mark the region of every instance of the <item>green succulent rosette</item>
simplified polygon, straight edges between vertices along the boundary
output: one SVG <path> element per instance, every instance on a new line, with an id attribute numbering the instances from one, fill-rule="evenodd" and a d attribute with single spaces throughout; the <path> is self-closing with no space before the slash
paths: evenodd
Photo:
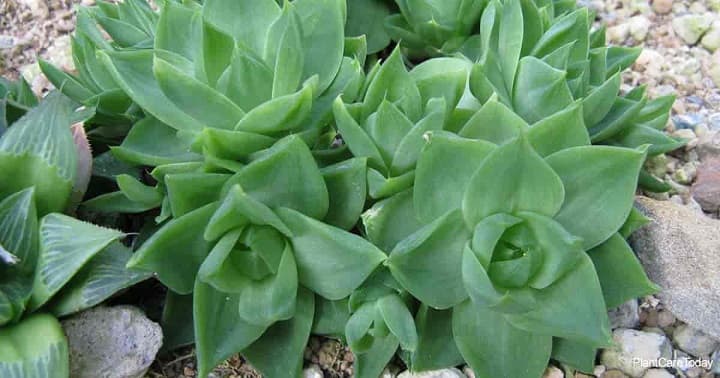
<path id="1" fill-rule="evenodd" d="M 71 41 L 73 62 L 77 72 L 73 74 L 64 72 L 43 59 L 39 61 L 40 68 L 50 82 L 64 94 L 76 102 L 96 109 L 96 113 L 92 120 L 94 124 L 117 127 L 123 124 L 126 133 L 130 124 L 143 116 L 140 111 L 120 85 L 116 81 L 108 68 L 100 59 L 97 52 L 106 51 L 147 49 L 152 48 L 159 16 L 145 0 L 130 0 L 118 3 L 99 1 L 92 7 L 77 7 L 76 29 Z"/>
<path id="2" fill-rule="evenodd" d="M 423 135 L 428 131 L 443 130 L 450 123 L 451 115 L 468 97 L 473 107 L 478 102 L 466 91 L 470 65 L 467 61 L 454 58 L 441 58 L 420 64 L 410 71 L 406 69 L 399 49 L 395 49 L 388 59 L 373 69 L 368 76 L 368 81 L 361 100 L 347 105 L 339 98 L 334 102 L 333 111 L 336 127 L 344 143 L 354 156 L 367 158 L 369 169 L 367 174 L 369 194 L 372 199 L 381 199 L 402 191 L 412 186 L 417 158 L 424 143 Z"/>
<path id="3" fill-rule="evenodd" d="M 412 198 L 416 217 L 423 226 L 394 245 L 385 264 L 397 282 L 423 305 L 416 317 L 419 330 L 432 317 L 434 330 L 418 331 L 418 343 L 424 348 L 405 348 L 410 368 L 420 370 L 456 364 L 459 358 L 465 360 L 480 377 L 502 376 L 512 377 L 541 376 L 550 356 L 583 371 L 592 370 L 596 349 L 611 344 L 606 310 L 635 297 L 653 292 L 656 288 L 647 278 L 632 251 L 619 232 L 631 215 L 635 188 L 646 151 L 619 147 L 579 145 L 562 147 L 545 154 L 538 153 L 530 136 L 532 128 L 498 145 L 442 132 L 431 132 L 419 159 Z M 455 344 L 459 354 L 450 353 L 429 366 L 419 357 L 442 346 Z M 460 158 L 465 166 L 450 164 Z"/>
<path id="4" fill-rule="evenodd" d="M 663 133 L 675 97 L 666 96 L 651 100 L 645 97 L 645 87 L 639 87 L 625 94 L 620 94 L 621 72 L 631 66 L 640 53 L 639 49 L 606 45 L 604 27 L 592 31 L 593 15 L 585 8 L 576 8 L 574 1 L 538 1 L 504 0 L 483 1 L 473 7 L 478 13 L 462 12 L 463 16 L 475 17 L 471 27 L 464 30 L 451 22 L 444 23 L 435 20 L 452 19 L 459 8 L 470 2 L 435 3 L 423 0 L 399 3 L 402 14 L 388 17 L 388 25 L 406 23 L 394 36 L 411 56 L 463 55 L 475 62 L 470 79 L 470 88 L 477 99 L 483 104 L 493 95 L 527 122 L 531 124 L 565 109 L 578 102 L 583 104 L 583 119 L 594 144 L 616 145 L 635 148 L 644 144 L 652 145 L 647 153 L 652 156 L 673 150 L 683 145 L 683 141 L 670 138 Z M 649 189 L 667 187 L 644 172 L 640 183 Z M 422 36 L 420 25 L 434 25 L 430 34 L 438 40 Z M 397 30 L 389 26 L 389 31 Z"/>
<path id="5" fill-rule="evenodd" d="M 154 273 L 173 293 L 169 300 L 192 294 L 191 306 L 194 319 L 194 336 L 183 343 L 196 342 L 200 373 L 205 374 L 229 356 L 239 352 L 267 377 L 297 376 L 302 365 L 302 355 L 315 319 L 315 305 L 346 299 L 386 257 L 382 251 L 359 236 L 345 231 L 358 221 L 365 199 L 365 159 L 356 158 L 320 169 L 305 142 L 298 136 L 289 136 L 279 140 L 269 148 L 251 155 L 248 162 L 234 174 L 173 171 L 167 169 L 162 175 L 156 172 L 167 191 L 171 220 L 167 221 L 145 241 L 129 263 L 129 267 Z M 178 307 L 166 315 L 168 319 L 178 318 L 188 307 Z M 183 264 L 177 264 L 178 251 L 182 251 Z M 185 324 L 168 332 L 182 332 Z"/>
<path id="6" fill-rule="evenodd" d="M 418 58 L 448 55 L 459 50 L 469 37 L 476 29 L 483 10 L 486 6 L 488 0 L 453 0 L 447 1 L 425 0 L 395 0 L 400 12 L 386 18 L 385 24 L 388 34 L 406 50 L 409 56 Z"/>

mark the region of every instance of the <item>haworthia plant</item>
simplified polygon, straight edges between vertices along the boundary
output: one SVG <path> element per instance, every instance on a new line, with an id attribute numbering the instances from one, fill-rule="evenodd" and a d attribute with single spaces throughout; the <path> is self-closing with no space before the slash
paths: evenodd
<path id="1" fill-rule="evenodd" d="M 551 357 L 583 371 L 592 370 L 596 349 L 611 344 L 606 310 L 627 300 L 657 290 L 648 280 L 633 253 L 618 233 L 630 215 L 638 176 L 646 151 L 604 146 L 572 145 L 557 148 L 545 156 L 540 155 L 529 138 L 533 127 L 498 145 L 442 132 L 431 132 L 419 157 L 413 193 L 414 215 L 422 226 L 393 246 L 386 263 L 391 276 L 375 284 L 371 297 L 358 290 L 366 304 L 353 307 L 345 335 L 356 353 L 374 353 L 388 345 L 400 346 L 411 369 L 420 370 L 452 366 L 464 359 L 480 377 L 502 376 L 515 377 L 541 376 Z M 423 305 L 413 319 L 398 295 L 406 291 Z M 450 168 L 459 155 L 467 166 L 460 175 Z M 430 361 L 424 359 L 433 350 L 447 351 Z M 626 266 L 631 274 L 620 274 L 610 266 Z M 389 334 L 395 336 L 388 342 L 382 338 Z M 565 353 L 568 348 L 575 349 L 576 353 Z M 389 361 L 392 352 L 382 356 Z M 380 373 L 377 369 L 366 376 Z"/>
<path id="2" fill-rule="evenodd" d="M 574 1 L 508 0 L 456 1 L 441 5 L 429 1 L 397 1 L 402 13 L 387 18 L 388 30 L 412 56 L 463 55 L 475 63 L 470 80 L 470 87 L 474 95 L 483 103 L 493 95 L 527 122 L 532 124 L 577 104 L 582 104 L 582 116 L 593 143 L 634 147 L 650 143 L 649 156 L 671 151 L 685 144 L 662 133 L 675 97 L 666 96 L 651 100 L 644 95 L 644 86 L 620 96 L 621 72 L 631 66 L 640 53 L 639 49 L 605 45 L 605 28 L 592 30 L 592 14 L 585 8 L 575 8 Z M 649 188 L 657 188 L 659 183 L 645 174 L 642 182 Z"/>
<path id="3" fill-rule="evenodd" d="M 602 29 L 592 32 L 589 12 L 568 0 L 396 0 L 356 0 L 251 0 L 160 1 L 156 12 L 141 0 L 128 0 L 119 4 L 104 2 L 80 10 L 73 52 L 78 68 L 74 77 L 42 62 L 43 71 L 62 92 L 94 113 L 88 124 L 115 131 L 106 141 L 110 150 L 94 159 L 106 168 L 95 175 L 111 179 L 118 187 L 81 203 L 82 211 L 135 214 L 145 223 L 134 253 L 118 241 L 124 234 L 53 213 L 69 206 L 47 189 L 51 174 L 34 185 L 6 184 L 7 208 L 23 206 L 39 236 L 25 240 L 37 268 L 22 281 L 22 302 L 11 288 L 0 292 L 0 317 L 14 322 L 25 309 L 44 309 L 63 315 L 94 304 L 151 273 L 169 289 L 162 319 L 170 348 L 195 342 L 201 377 L 234 353 L 240 353 L 267 378 L 299 376 L 305 344 L 312 333 L 344 339 L 355 353 L 355 375 L 361 378 L 376 378 L 396 353 L 415 372 L 469 363 L 479 377 L 539 377 L 551 358 L 583 371 L 591 370 L 596 350 L 610 343 L 606 308 L 655 291 L 624 239 L 645 220 L 631 208 L 645 156 L 666 152 L 682 144 L 662 134 L 673 98 L 646 99 L 643 87 L 620 95 L 620 73 L 637 58 L 637 50 L 606 46 Z M 0 261 L 14 266 L 28 260 L 0 240 Z M 57 188 L 72 188 L 81 169 L 57 169 Z M 48 171 L 59 150 L 31 162 Z M 70 230 L 81 237 L 70 238 L 58 230 Z M 390 36 L 400 43 L 390 50 Z"/>
<path id="4" fill-rule="evenodd" d="M 127 271 L 124 267 L 130 257 L 131 251 L 117 241 L 124 233 L 93 225 L 59 213 L 72 208 L 87 186 L 91 161 L 89 147 L 81 124 L 71 125 L 88 114 L 75 112 L 77 105 L 59 93 L 53 93 L 10 126 L 0 139 L 0 166 L 6 175 L 0 187 L 0 375 L 4 377 L 68 377 L 68 358 L 67 343 L 56 319 L 49 314 L 35 314 L 25 319 L 24 314 L 34 311 L 49 312 L 58 316 L 66 315 L 97 305 L 119 291 L 147 278 L 146 274 Z"/>

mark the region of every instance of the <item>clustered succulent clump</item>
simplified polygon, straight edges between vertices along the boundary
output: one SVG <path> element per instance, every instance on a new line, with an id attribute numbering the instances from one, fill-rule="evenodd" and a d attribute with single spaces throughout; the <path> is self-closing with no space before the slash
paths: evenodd
<path id="1" fill-rule="evenodd" d="M 641 170 L 647 156 L 667 152 L 683 144 L 662 133 L 673 98 L 646 99 L 643 87 L 621 94 L 621 73 L 638 57 L 638 50 L 605 45 L 604 29 L 592 29 L 593 15 L 569 1 L 533 0 L 362 0 L 247 0 L 161 1 L 157 12 L 142 0 L 127 0 L 79 9 L 73 47 L 77 72 L 71 75 L 41 61 L 42 70 L 65 97 L 56 92 L 9 128 L 0 142 L 0 164 L 19 178 L 21 169 L 35 174 L 0 183 L 0 208 L 15 214 L 1 222 L 26 222 L 21 240 L 16 226 L 0 224 L 0 268 L 19 272 L 0 276 L 0 324 L 19 322 L 25 308 L 63 315 L 91 306 L 151 274 L 168 288 L 163 317 L 167 349 L 195 343 L 200 377 L 237 352 L 268 378 L 300 375 L 304 347 L 312 333 L 343 339 L 354 352 L 356 377 L 375 378 L 396 354 L 415 372 L 469 363 L 478 377 L 540 377 L 551 358 L 581 371 L 592 371 L 596 350 L 611 343 L 606 309 L 655 290 L 624 238 L 647 220 L 631 207 L 638 183 L 660 191 L 664 184 Z M 0 340 L 0 349 L 14 352 L 0 357 L 0 373 L 43 377 L 40 364 L 66 364 L 66 345 L 54 319 L 34 315 L 0 332 L 20 336 L 49 326 L 57 336 L 52 346 Z M 118 242 L 125 234 L 52 212 L 72 211 L 83 198 L 78 214 L 129 214 L 141 224 L 131 246 Z M 33 105 L 22 85 L 2 92 L 15 113 Z M 85 129 L 94 149 L 94 180 L 87 195 L 89 148 L 77 148 L 72 137 Z M 20 295 L 9 289 L 27 282 Z"/>

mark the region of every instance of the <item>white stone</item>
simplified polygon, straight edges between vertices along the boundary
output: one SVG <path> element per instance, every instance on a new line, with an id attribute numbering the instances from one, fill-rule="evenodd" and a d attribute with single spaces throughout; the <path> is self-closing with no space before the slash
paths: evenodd
<path id="1" fill-rule="evenodd" d="M 303 370 L 303 378 L 324 378 L 324 375 L 320 367 L 314 364 L 312 364 L 307 368 Z"/>
<path id="2" fill-rule="evenodd" d="M 696 357 L 705 356 L 709 355 L 720 346 L 718 341 L 702 332 L 686 324 L 684 324 L 677 327 L 673 333 L 673 339 L 678 348 Z"/>
<path id="3" fill-rule="evenodd" d="M 710 28 L 713 21 L 713 16 L 709 14 L 698 15 L 696 14 L 690 14 L 673 18 L 672 25 L 675 32 L 686 44 L 693 45 L 697 43 L 702 35 Z"/>
<path id="4" fill-rule="evenodd" d="M 647 17 L 641 15 L 639 16 L 635 16 L 630 18 L 628 22 L 629 26 L 629 32 L 635 41 L 641 42 L 644 41 L 647 35 L 650 28 L 651 24 Z"/>
<path id="5" fill-rule="evenodd" d="M 662 357 L 671 358 L 672 348 L 668 339 L 664 336 L 652 333 L 629 329 L 618 329 L 613 332 L 613 338 L 616 344 L 614 347 L 604 350 L 601 355 L 601 362 L 609 369 L 617 369 L 633 377 L 641 377 L 649 367 L 641 364 L 637 363 L 638 359 L 645 361 L 654 361 Z"/>
<path id="6" fill-rule="evenodd" d="M 643 378 L 674 378 L 674 375 L 664 369 L 649 369 L 643 376 Z"/>

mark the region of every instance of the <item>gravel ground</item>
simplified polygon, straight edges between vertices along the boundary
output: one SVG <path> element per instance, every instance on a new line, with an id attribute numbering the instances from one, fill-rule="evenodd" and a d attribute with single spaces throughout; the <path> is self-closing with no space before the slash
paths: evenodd
<path id="1" fill-rule="evenodd" d="M 692 188 L 703 171 L 720 149 L 720 22 L 720 0 L 689 1 L 671 0 L 582 0 L 585 4 L 597 11 L 599 21 L 608 25 L 608 39 L 610 43 L 643 47 L 644 51 L 631 71 L 625 75 L 624 91 L 638 84 L 646 84 L 651 97 L 675 93 L 677 98 L 667 130 L 672 135 L 689 139 L 687 148 L 655 158 L 647 164 L 654 174 L 671 181 L 674 190 L 664 194 L 648 194 L 657 199 L 668 200 L 688 206 L 713 218 L 718 218 L 718 207 L 703 201 L 702 193 Z M 72 71 L 69 34 L 73 28 L 74 18 L 72 9 L 80 0 L 0 0 L 0 75 L 12 77 L 25 76 L 38 92 L 49 86 L 39 74 L 35 60 L 39 56 Z M 336 378 L 352 376 L 352 354 L 340 343 L 334 340 L 313 337 L 306 349 L 305 356 L 308 377 L 320 376 Z M 675 329 L 684 327 L 655 297 L 642 298 L 633 315 L 638 315 L 638 322 L 630 328 L 671 335 Z M 153 378 L 196 377 L 194 349 L 186 348 L 170 355 L 158 357 L 147 376 Z M 213 373 L 216 377 L 261 377 L 237 355 L 228 360 Z M 654 377 L 715 377 L 713 373 L 701 370 L 686 370 L 656 371 Z M 594 376 L 610 378 L 628 376 L 617 370 L 598 365 Z M 562 367 L 550 367 L 545 377 L 563 377 Z M 386 376 L 393 377 L 399 370 L 399 363 L 392 363 Z M 710 190 L 719 190 L 716 182 Z M 576 374 L 576 378 L 592 376 Z M 86 4 L 94 0 L 82 0 Z"/>

